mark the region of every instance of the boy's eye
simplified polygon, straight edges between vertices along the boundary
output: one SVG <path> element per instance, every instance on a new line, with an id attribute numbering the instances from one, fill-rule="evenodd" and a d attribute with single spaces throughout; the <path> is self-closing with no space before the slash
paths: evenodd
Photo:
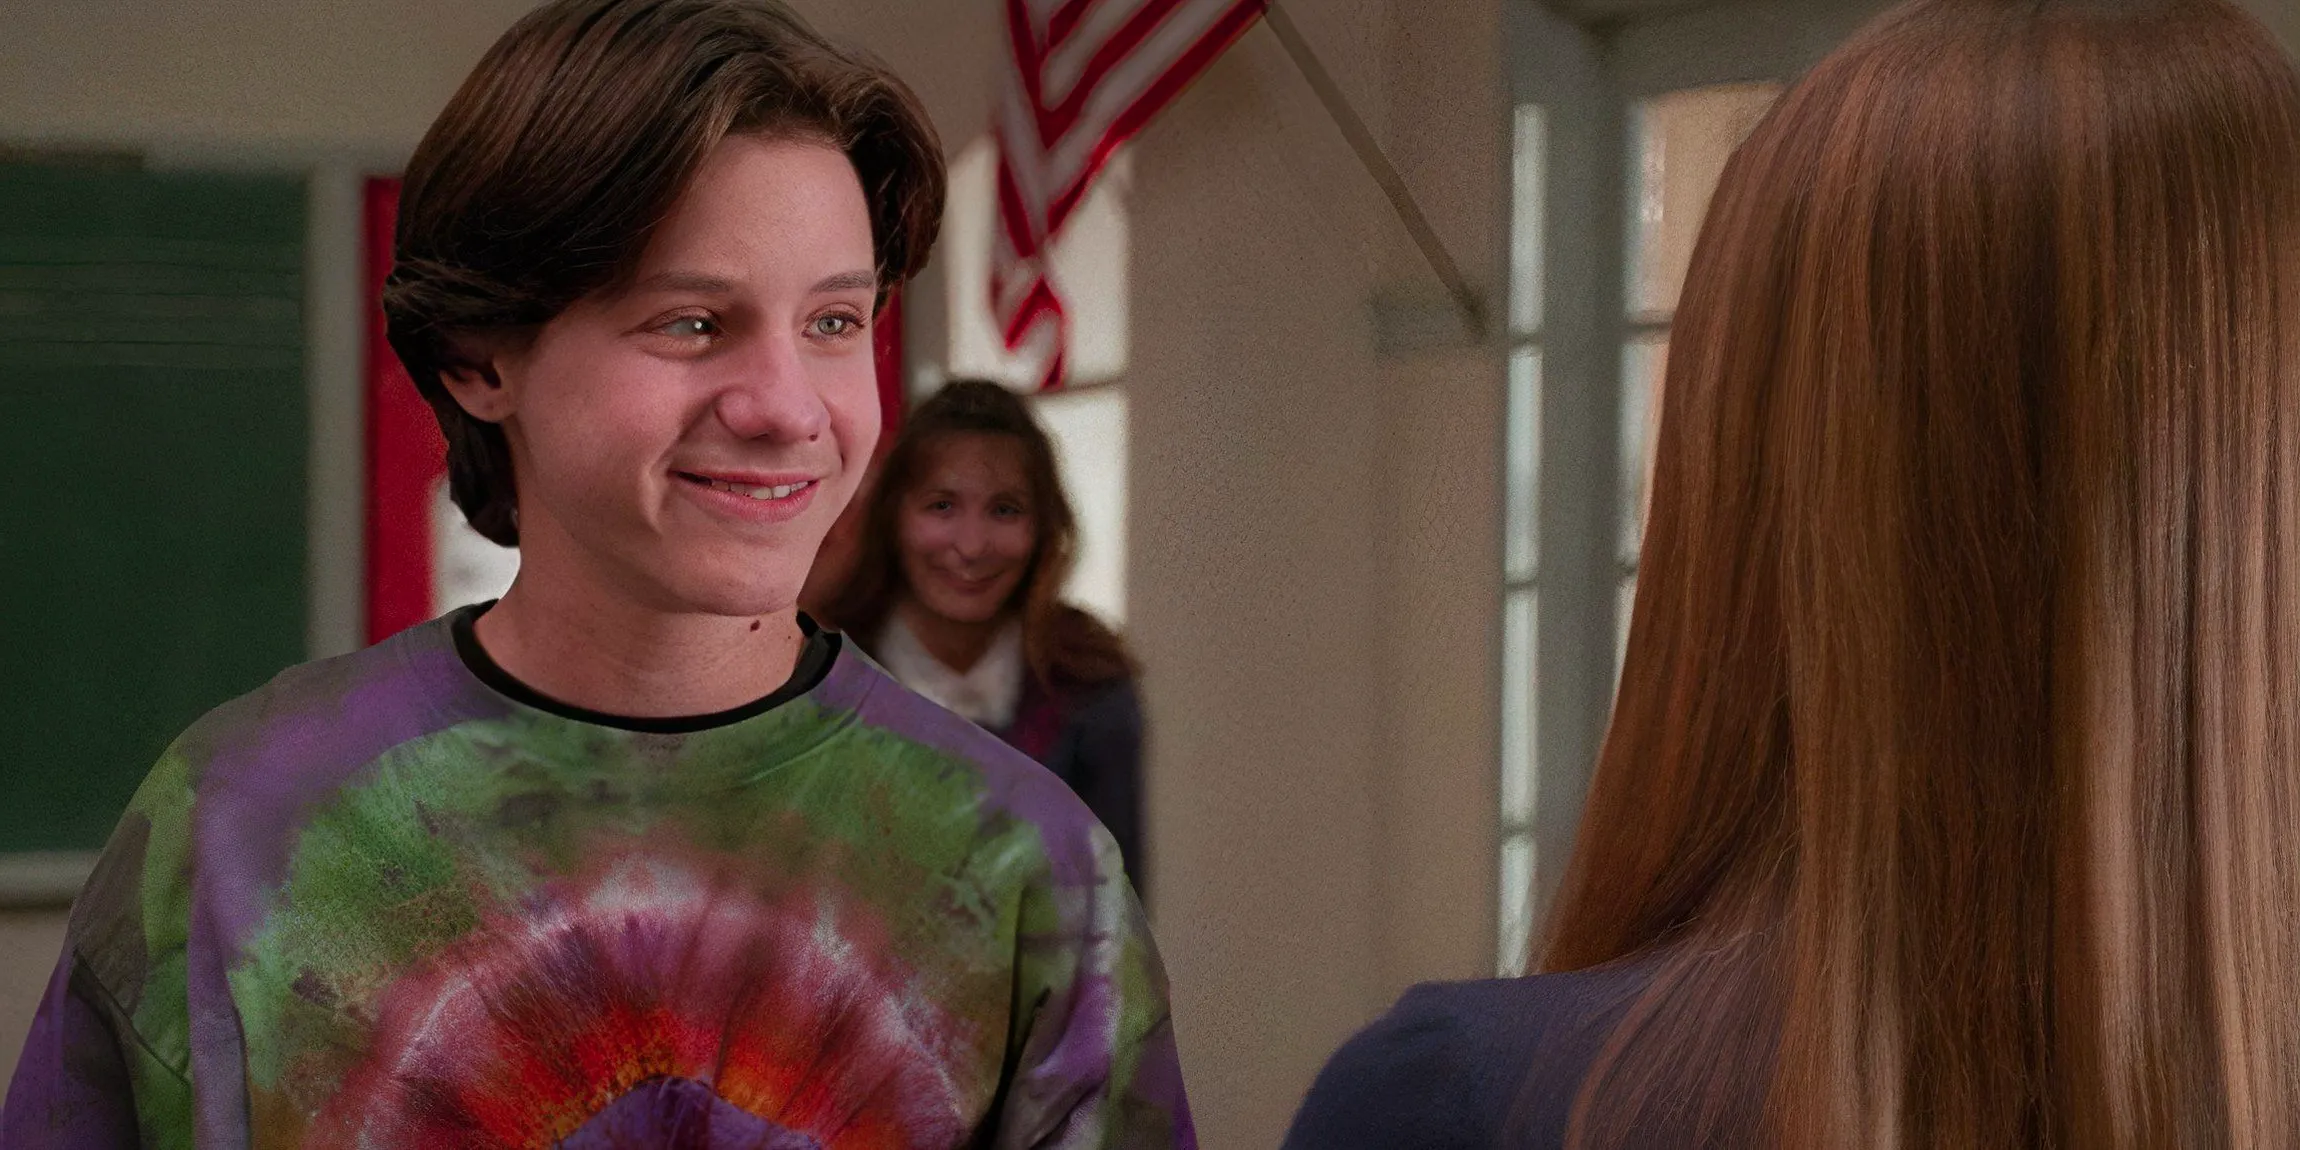
<path id="1" fill-rule="evenodd" d="M 860 322 L 852 316 L 835 314 L 819 317 L 811 325 L 816 335 L 827 338 L 838 338 L 851 334 L 860 328 Z"/>
<path id="2" fill-rule="evenodd" d="M 655 329 L 660 333 L 684 339 L 706 339 L 721 334 L 721 330 L 714 320 L 706 316 L 683 316 L 671 320 Z"/>

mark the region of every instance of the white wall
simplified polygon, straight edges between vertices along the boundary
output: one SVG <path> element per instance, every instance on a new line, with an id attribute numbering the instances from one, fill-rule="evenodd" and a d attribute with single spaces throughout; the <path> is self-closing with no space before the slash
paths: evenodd
<path id="1" fill-rule="evenodd" d="M 392 165 L 404 157 L 489 43 L 531 5 L 528 0 L 80 0 L 65 5 L 5 0 L 0 19 L 0 137 L 12 143 L 47 141 L 149 144 L 194 155 L 284 156 L 352 153 Z M 996 61 L 994 28 L 965 0 L 927 4 L 898 0 L 803 0 L 795 5 L 827 33 L 870 48 L 908 78 L 929 106 L 946 138 L 963 142 L 988 120 L 987 70 Z"/>
<path id="2" fill-rule="evenodd" d="M 2255 14 L 2276 33 L 2288 51 L 2300 48 L 2300 3 L 2293 0 L 2236 0 L 2244 7 Z"/>
<path id="3" fill-rule="evenodd" d="M 1492 631 L 1498 594 L 1499 353 L 1456 346 L 1389 361 L 1377 354 L 1371 300 L 1434 295 L 1431 273 L 1272 33 L 1251 34 L 1140 141 L 1136 162 L 1135 491 L 1133 518 L 1132 619 L 1150 668 L 1161 923 L 1209 1146 L 1272 1146 L 1309 1078 L 1337 1043 L 1415 978 L 1475 975 L 1491 968 L 1494 720 Z M 1501 106 L 1497 4 L 1468 1 L 1296 0 L 1286 8 L 1394 160 L 1473 281 L 1491 292 L 1500 255 Z"/>

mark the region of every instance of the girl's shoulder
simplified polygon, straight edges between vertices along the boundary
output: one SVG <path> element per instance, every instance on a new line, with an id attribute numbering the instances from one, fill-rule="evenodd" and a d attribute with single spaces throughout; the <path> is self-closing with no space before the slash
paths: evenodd
<path id="1" fill-rule="evenodd" d="M 1031 661 L 1042 667 L 1058 682 L 1076 689 L 1132 680 L 1137 672 L 1136 662 L 1120 634 L 1093 613 L 1067 603 L 1057 603 L 1042 624 L 1044 635 L 1026 637 L 1026 643 L 1044 653 Z"/>
<path id="2" fill-rule="evenodd" d="M 1426 984 L 1410 989 L 1387 1013 L 1354 1036 L 1329 1061 L 1303 1103 L 1285 1145 L 1299 1150 L 1336 1145 L 1367 1147 L 1562 1147 L 1578 1090 L 1628 1005 L 1650 982 L 1652 967 L 1640 964 L 1521 978 Z"/>

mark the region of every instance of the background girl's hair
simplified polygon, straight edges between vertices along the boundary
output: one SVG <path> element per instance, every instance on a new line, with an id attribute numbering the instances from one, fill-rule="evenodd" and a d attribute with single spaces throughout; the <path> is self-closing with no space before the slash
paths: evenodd
<path id="1" fill-rule="evenodd" d="M 1091 614 L 1063 602 L 1060 594 L 1076 560 L 1077 522 L 1061 484 L 1052 443 L 1021 397 L 993 381 L 963 380 L 951 382 L 909 414 L 868 495 L 858 554 L 850 579 L 830 603 L 828 623 L 873 642 L 905 587 L 898 548 L 902 499 L 922 478 L 931 448 L 941 437 L 968 432 L 1008 437 L 1020 446 L 1036 540 L 1028 570 L 1016 593 L 1021 602 L 1025 656 L 1032 673 L 1049 686 L 1096 684 L 1132 676 L 1137 668 L 1120 637 Z"/>
<path id="2" fill-rule="evenodd" d="M 2300 334 L 2300 84 L 2267 31 L 2223 0 L 1920 0 L 1883 17 L 1790 90 L 1730 162 L 1703 229 L 1673 336 L 1640 584 L 1619 698 L 1545 952 L 1552 970 L 1655 956 L 1663 965 L 1583 1088 L 1574 1137 L 1600 1145 L 1661 1128 L 1686 1145 L 1746 1139 L 1793 1147 L 2267 1147 L 2300 1145 Z"/>

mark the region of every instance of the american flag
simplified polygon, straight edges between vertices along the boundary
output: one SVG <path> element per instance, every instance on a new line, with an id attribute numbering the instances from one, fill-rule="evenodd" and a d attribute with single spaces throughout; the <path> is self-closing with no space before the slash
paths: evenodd
<path id="1" fill-rule="evenodd" d="M 1253 24 L 1269 0 L 1006 0 L 1012 63 L 997 122 L 999 222 L 993 251 L 991 297 L 1009 351 L 1029 350 L 1047 364 L 1042 388 L 1062 385 L 1067 325 L 1062 302 L 1045 268 L 1049 247 L 1113 153 Z"/>

